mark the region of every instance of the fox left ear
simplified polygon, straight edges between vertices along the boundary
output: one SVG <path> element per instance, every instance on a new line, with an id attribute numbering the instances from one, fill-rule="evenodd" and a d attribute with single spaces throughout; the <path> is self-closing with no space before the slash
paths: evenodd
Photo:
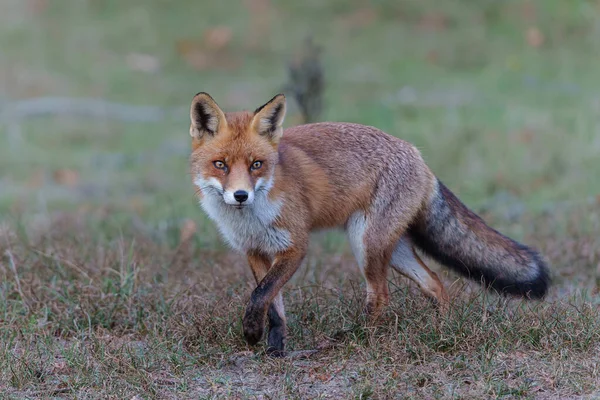
<path id="1" fill-rule="evenodd" d="M 200 92 L 193 98 L 190 110 L 190 117 L 191 121 L 190 134 L 193 138 L 199 140 L 205 136 L 213 137 L 221 130 L 227 126 L 226 118 L 223 112 L 212 97 L 208 94 L 204 92 Z"/>
<path id="2" fill-rule="evenodd" d="M 286 111 L 286 100 L 284 94 L 278 94 L 265 104 L 255 110 L 255 114 L 252 121 L 252 126 L 256 132 L 267 137 L 272 143 L 277 144 L 282 136 L 283 132 L 282 126 Z"/>

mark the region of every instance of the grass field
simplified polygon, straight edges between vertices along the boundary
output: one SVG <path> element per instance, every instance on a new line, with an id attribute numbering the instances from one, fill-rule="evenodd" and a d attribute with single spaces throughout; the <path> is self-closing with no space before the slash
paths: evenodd
<path id="1" fill-rule="evenodd" d="M 600 395 L 600 178 L 600 2 L 589 0 L 415 0 L 278 2 L 266 0 L 223 1 L 3 0 L 0 4 L 0 324 L 0 398 L 154 399 L 199 398 L 592 398 Z M 326 81 L 324 119 L 370 124 L 416 144 L 433 170 L 459 197 L 504 233 L 539 248 L 551 264 L 554 284 L 545 302 L 525 302 L 499 297 L 436 267 L 453 294 L 450 314 L 442 315 L 405 280 L 390 273 L 391 305 L 375 327 L 361 320 L 364 284 L 341 232 L 318 233 L 305 263 L 285 289 L 290 350 L 321 349 L 309 358 L 275 359 L 265 356 L 263 347 L 249 348 L 242 338 L 241 319 L 254 282 L 244 257 L 227 250 L 197 204 L 187 167 L 189 144 L 187 108 L 196 91 L 209 91 L 224 109 L 255 109 L 286 86 L 286 65 L 310 33 L 321 47 Z M 112 115 L 96 118 L 73 112 L 16 119 L 13 106 L 22 100 L 41 97 L 91 98 L 176 111 L 140 122 L 122 121 Z M 290 100 L 287 126 L 301 121 L 297 106 Z"/>

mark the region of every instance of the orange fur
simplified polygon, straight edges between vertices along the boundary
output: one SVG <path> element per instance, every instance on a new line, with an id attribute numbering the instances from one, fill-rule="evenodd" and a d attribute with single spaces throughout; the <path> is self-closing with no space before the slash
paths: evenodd
<path id="1" fill-rule="evenodd" d="M 262 336 L 267 315 L 270 323 L 269 346 L 273 351 L 282 352 L 285 340 L 285 317 L 279 291 L 301 264 L 308 246 L 310 232 L 316 229 L 342 227 L 346 229 L 354 253 L 367 281 L 367 312 L 376 317 L 389 300 L 387 273 L 389 265 L 414 281 L 426 295 L 435 299 L 444 307 L 449 301 L 441 280 L 423 262 L 414 250 L 415 245 L 460 271 L 460 258 L 494 264 L 477 270 L 486 281 L 496 276 L 501 283 L 500 289 L 523 295 L 531 289 L 535 295 L 544 294 L 547 284 L 545 267 L 535 252 L 497 233 L 460 203 L 437 179 L 424 162 L 418 150 L 412 145 L 372 127 L 346 123 L 321 123 L 297 126 L 283 130 L 282 125 L 285 112 L 285 97 L 278 95 L 254 112 L 223 113 L 210 95 L 199 93 L 192 102 L 190 132 L 192 139 L 191 171 L 203 207 L 232 246 L 246 253 L 257 283 L 244 317 L 244 333 L 249 343 L 256 343 Z M 461 245 L 462 240 L 475 244 L 465 250 Z M 510 263 L 501 263 L 502 257 L 510 259 Z M 524 264 L 530 269 L 518 270 Z"/>

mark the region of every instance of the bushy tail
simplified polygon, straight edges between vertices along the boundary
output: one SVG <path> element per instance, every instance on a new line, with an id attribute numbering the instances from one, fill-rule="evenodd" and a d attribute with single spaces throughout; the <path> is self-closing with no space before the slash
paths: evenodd
<path id="1" fill-rule="evenodd" d="M 453 269 L 467 277 L 478 281 L 503 293 L 534 298 L 541 298 L 546 294 L 550 281 L 548 269 L 538 252 L 503 235 L 490 227 L 478 216 L 466 207 L 448 188 L 438 181 L 436 193 L 412 226 L 409 233 L 415 245 L 425 253 L 440 263 Z"/>

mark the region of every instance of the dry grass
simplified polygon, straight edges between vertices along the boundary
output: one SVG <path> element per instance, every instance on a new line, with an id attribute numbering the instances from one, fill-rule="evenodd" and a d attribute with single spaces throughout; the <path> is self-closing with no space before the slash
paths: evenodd
<path id="1" fill-rule="evenodd" d="M 599 396 L 600 209 L 595 198 L 600 194 L 598 65 L 600 10 L 591 0 L 418 0 L 276 2 L 261 0 L 234 1 L 90 0 L 4 0 L 0 2 L 0 384 L 0 398 L 370 398 L 566 398 Z M 257 107 L 284 87 L 286 64 L 309 33 L 323 50 L 325 76 L 324 119 L 370 124 L 416 144 L 435 173 L 471 207 L 489 209 L 488 219 L 505 233 L 540 248 L 551 264 L 555 283 L 545 303 L 527 303 L 499 298 L 445 274 L 455 294 L 451 313 L 442 317 L 408 282 L 390 274 L 393 303 L 377 326 L 365 326 L 360 317 L 364 285 L 341 234 L 319 235 L 306 262 L 284 292 L 290 326 L 289 346 L 295 350 L 322 349 L 310 358 L 275 360 L 265 356 L 263 347 L 248 348 L 241 335 L 241 317 L 254 282 L 243 258 L 226 250 L 197 206 L 186 170 L 189 151 L 188 122 L 184 115 L 149 123 L 129 123 L 75 114 L 12 121 L 9 105 L 20 99 L 41 96 L 91 97 L 132 104 L 186 109 L 194 93 L 208 90 L 226 110 Z M 196 223 L 197 235 L 181 244 L 180 231 L 189 217 Z M 287 125 L 299 120 L 297 105 L 291 100 Z"/>
<path id="2" fill-rule="evenodd" d="M 454 302 L 449 315 L 440 315 L 409 283 L 390 275 L 393 302 L 377 326 L 366 326 L 360 316 L 364 287 L 348 250 L 331 254 L 318 245 L 312 250 L 306 263 L 284 293 L 290 321 L 290 347 L 295 350 L 322 349 L 307 359 L 270 359 L 262 347 L 248 348 L 241 333 L 241 316 L 252 287 L 252 278 L 243 258 L 227 251 L 207 251 L 197 236 L 176 246 L 178 231 L 151 237 L 134 228 L 124 233 L 121 222 L 93 214 L 60 214 L 34 226 L 14 221 L 3 228 L 0 240 L 1 259 L 0 360 L 0 390 L 10 398 L 131 398 L 136 395 L 146 398 L 346 398 L 433 397 L 437 398 L 514 396 L 518 397 L 560 398 L 594 394 L 600 382 L 597 354 L 600 350 L 600 322 L 597 301 L 583 294 L 597 272 L 585 268 L 600 261 L 600 239 L 573 229 L 571 239 L 555 235 L 556 226 L 597 215 L 600 209 L 594 207 L 560 218 L 544 217 L 533 227 L 537 234 L 537 243 L 549 256 L 553 265 L 572 266 L 555 270 L 555 285 L 547 302 L 537 303 L 510 300 L 479 291 L 476 286 L 460 281 L 453 282 Z"/>

